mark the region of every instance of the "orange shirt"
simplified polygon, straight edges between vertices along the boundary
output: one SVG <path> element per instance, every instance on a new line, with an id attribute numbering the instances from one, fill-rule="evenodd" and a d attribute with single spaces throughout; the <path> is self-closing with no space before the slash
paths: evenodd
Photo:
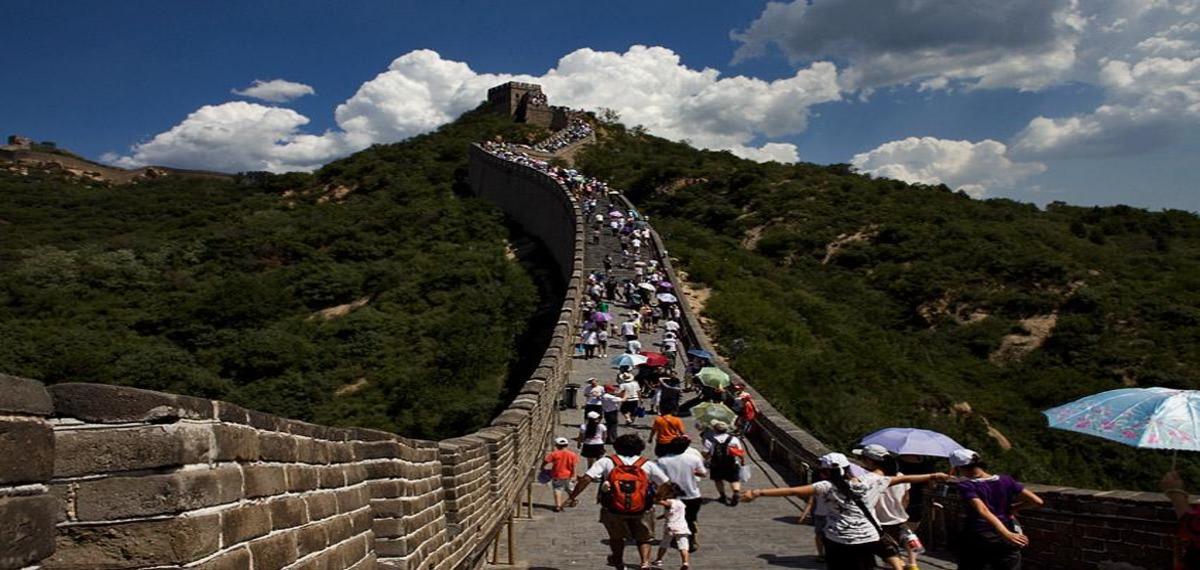
<path id="1" fill-rule="evenodd" d="M 651 429 L 656 435 L 656 442 L 661 444 L 670 443 L 673 439 L 686 435 L 684 424 L 679 418 L 672 415 L 663 415 L 657 417 L 654 421 Z"/>
<path id="2" fill-rule="evenodd" d="M 559 449 L 546 455 L 543 462 L 553 464 L 550 473 L 551 479 L 561 480 L 564 479 L 570 479 L 574 477 L 579 456 L 573 452 L 566 449 Z"/>

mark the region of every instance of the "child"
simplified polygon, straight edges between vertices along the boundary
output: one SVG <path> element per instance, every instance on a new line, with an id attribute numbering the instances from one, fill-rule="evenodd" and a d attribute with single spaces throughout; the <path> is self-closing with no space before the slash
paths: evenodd
<path id="1" fill-rule="evenodd" d="M 556 450 L 546 455 L 543 464 L 543 469 L 549 472 L 555 505 L 554 512 L 561 512 L 563 505 L 562 494 L 569 496 L 571 483 L 575 477 L 576 465 L 580 456 L 567 449 L 570 441 L 565 437 L 558 437 L 555 441 Z"/>
<path id="2" fill-rule="evenodd" d="M 666 508 L 665 513 L 658 518 L 666 520 L 663 536 L 656 556 L 652 566 L 659 569 L 662 565 L 662 560 L 672 540 L 680 554 L 682 564 L 680 570 L 689 570 L 690 532 L 685 517 L 686 507 L 682 500 L 678 498 L 682 493 L 680 488 L 675 482 L 668 482 L 659 486 L 655 498 L 657 504 Z"/>

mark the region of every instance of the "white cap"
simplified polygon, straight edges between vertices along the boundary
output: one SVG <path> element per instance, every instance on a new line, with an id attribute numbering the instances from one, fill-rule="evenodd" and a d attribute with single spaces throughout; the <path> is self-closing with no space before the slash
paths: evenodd
<path id="1" fill-rule="evenodd" d="M 875 461 L 885 461 L 890 454 L 890 453 L 884 446 L 877 444 L 868 444 L 862 448 L 853 450 L 853 454 Z"/>
<path id="2" fill-rule="evenodd" d="M 560 446 L 564 446 L 569 444 L 569 440 L 565 437 L 558 437 L 554 440 L 555 444 Z"/>
<path id="3" fill-rule="evenodd" d="M 586 414 L 587 419 L 597 419 L 601 417 L 600 413 L 593 411 L 591 411 Z"/>
<path id="4" fill-rule="evenodd" d="M 974 451 L 964 448 L 960 448 L 950 453 L 949 457 L 949 461 L 952 467 L 961 467 L 972 464 L 979 463 L 981 460 L 978 454 Z"/>
<path id="5" fill-rule="evenodd" d="M 714 429 L 720 432 L 724 432 L 728 431 L 729 427 L 728 423 L 718 419 L 714 419 L 710 421 L 710 426 Z"/>
<path id="6" fill-rule="evenodd" d="M 819 464 L 821 468 L 826 469 L 833 469 L 831 468 L 843 469 L 851 465 L 848 459 L 844 454 L 835 452 L 824 455 L 819 458 Z"/>

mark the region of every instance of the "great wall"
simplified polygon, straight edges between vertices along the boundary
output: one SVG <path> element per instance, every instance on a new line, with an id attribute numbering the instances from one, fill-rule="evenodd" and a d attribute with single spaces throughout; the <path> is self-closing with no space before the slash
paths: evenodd
<path id="1" fill-rule="evenodd" d="M 46 386 L 34 380 L 0 375 L 0 569 L 287 569 L 473 570 L 486 567 L 498 543 L 509 537 L 523 507 L 528 513 L 534 472 L 559 421 L 559 398 L 569 378 L 584 267 L 585 233 L 579 205 L 561 185 L 536 170 L 508 161 L 477 146 L 470 148 L 469 181 L 474 192 L 491 202 L 547 246 L 567 286 L 552 337 L 538 365 L 505 411 L 476 433 L 441 441 L 423 441 L 371 430 L 332 428 L 271 416 L 223 402 L 114 386 L 74 383 Z M 1173 512 L 1161 494 L 1031 486 L 1046 500 L 1046 507 L 1021 515 L 1032 544 L 1025 554 L 1027 568 L 1170 568 L 1173 552 Z M 803 478 L 826 448 L 755 393 L 760 413 L 757 445 L 764 456 Z M 684 348 L 714 349 L 685 303 Z M 929 494 L 948 526 L 959 505 L 953 494 Z M 923 530 L 935 542 L 947 531 L 934 525 Z M 667 272 L 678 281 L 668 255 L 661 256 Z M 666 248 L 655 233 L 652 247 L 662 255 Z"/>

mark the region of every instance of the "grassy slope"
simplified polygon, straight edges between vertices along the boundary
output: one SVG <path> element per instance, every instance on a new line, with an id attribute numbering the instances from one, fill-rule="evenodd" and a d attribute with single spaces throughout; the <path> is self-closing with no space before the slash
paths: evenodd
<path id="1" fill-rule="evenodd" d="M 46 173 L 0 176 L 0 371 L 48 381 L 100 381 L 226 399 L 254 408 L 311 421 L 382 428 L 420 437 L 442 437 L 467 432 L 489 420 L 498 404 L 515 342 L 533 308 L 535 293 L 528 276 L 504 255 L 505 232 L 499 213 L 482 202 L 462 197 L 468 144 L 498 133 L 524 131 L 504 118 L 471 113 L 454 124 L 404 143 L 376 146 L 313 173 L 276 176 L 250 184 L 169 176 L 131 186 L 109 186 Z M 371 303 L 335 320 L 309 319 L 314 312 L 366 297 Z M 342 201 L 321 201 L 327 189 L 343 185 L 354 190 Z"/>

